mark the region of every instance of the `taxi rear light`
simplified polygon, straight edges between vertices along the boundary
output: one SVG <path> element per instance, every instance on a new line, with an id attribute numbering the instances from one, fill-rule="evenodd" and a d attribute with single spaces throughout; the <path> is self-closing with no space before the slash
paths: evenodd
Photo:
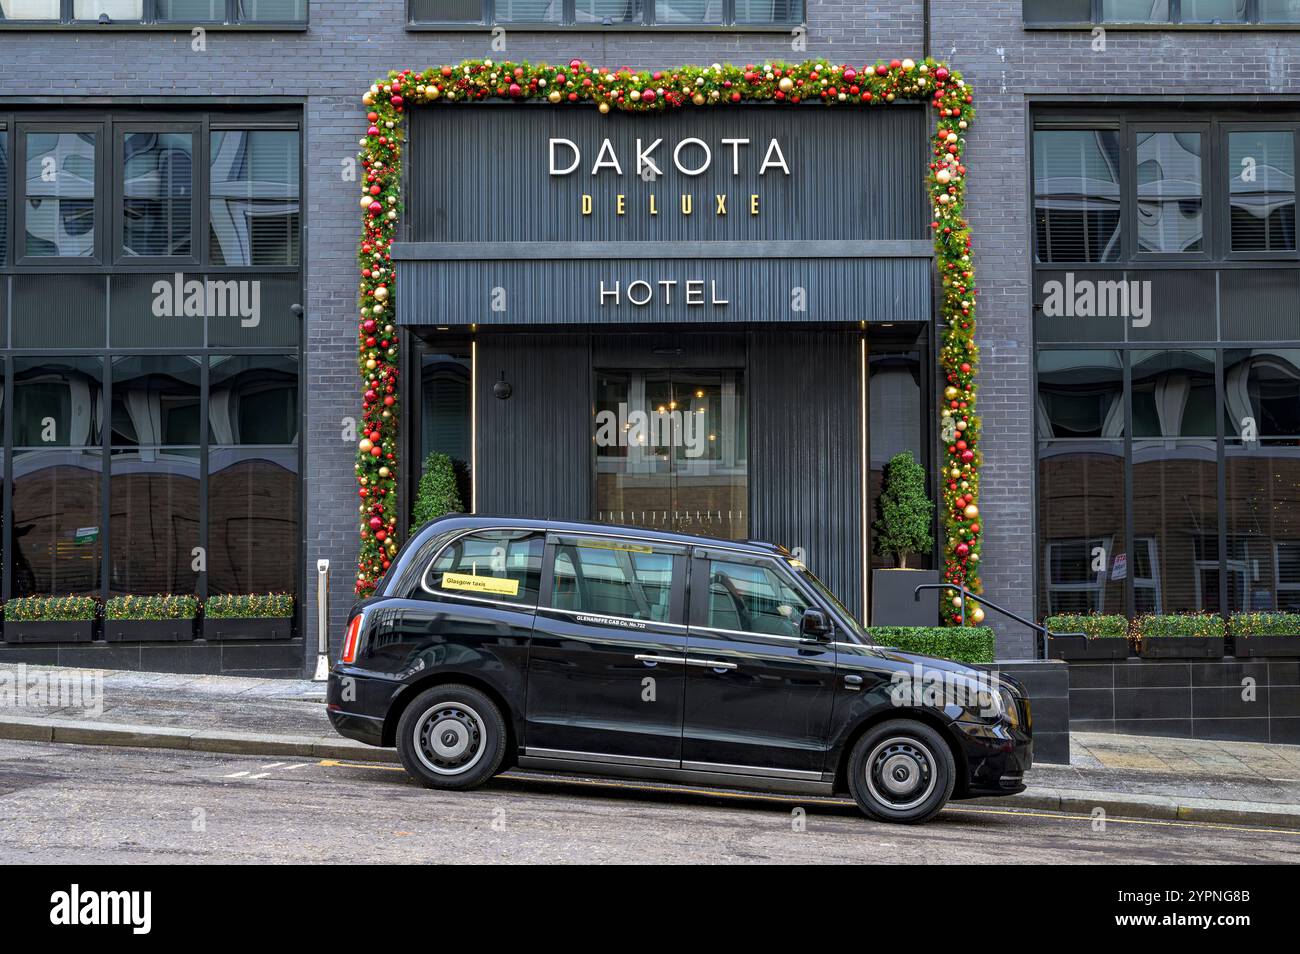
<path id="1" fill-rule="evenodd" d="M 345 636 L 340 661 L 346 664 L 352 664 L 356 660 L 364 614 L 357 614 L 349 623 Z"/>

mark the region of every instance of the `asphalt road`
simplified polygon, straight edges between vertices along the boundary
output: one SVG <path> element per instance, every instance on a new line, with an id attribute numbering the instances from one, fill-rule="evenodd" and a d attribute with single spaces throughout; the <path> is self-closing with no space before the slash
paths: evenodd
<path id="1" fill-rule="evenodd" d="M 848 863 L 1077 863 L 1300 862 L 1300 832 L 1109 818 L 1101 831 L 1091 817 L 953 804 L 928 826 L 910 827 L 871 823 L 846 804 L 815 798 L 776 798 L 513 773 L 474 793 L 451 793 L 423 790 L 395 767 L 143 749 L 0 741 L 0 863 L 551 862 L 710 863 L 781 862 Z"/>

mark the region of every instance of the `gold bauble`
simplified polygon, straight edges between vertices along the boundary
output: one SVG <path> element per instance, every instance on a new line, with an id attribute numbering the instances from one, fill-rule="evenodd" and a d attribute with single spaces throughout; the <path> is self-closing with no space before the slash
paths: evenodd
<path id="1" fill-rule="evenodd" d="M 985 613 L 981 607 L 976 606 L 970 615 L 972 620 L 976 623 L 982 623 L 985 618 Z"/>
<path id="2" fill-rule="evenodd" d="M 368 209 L 372 201 L 374 201 L 372 196 L 367 194 L 362 196 L 360 200 L 360 206 L 364 209 Z"/>
<path id="3" fill-rule="evenodd" d="M 384 466 L 379 469 L 380 476 L 386 478 L 390 476 L 390 468 Z"/>
<path id="4" fill-rule="evenodd" d="M 548 100 L 553 104 L 557 104 L 561 101 L 562 97 L 559 91 L 553 89 L 548 95 Z"/>
<path id="5" fill-rule="evenodd" d="M 692 97 L 692 102 L 697 106 L 702 106 L 707 102 L 706 97 L 701 93 L 697 92 Z"/>
<path id="6" fill-rule="evenodd" d="M 598 111 L 602 114 L 608 114 L 610 108 L 608 102 L 602 102 L 598 104 Z"/>
<path id="7" fill-rule="evenodd" d="M 387 299 L 389 293 L 386 286 L 378 286 L 374 291 L 374 296 L 376 299 L 383 300 Z"/>
<path id="8" fill-rule="evenodd" d="M 946 387 L 944 393 L 945 397 L 950 400 L 956 399 L 959 392 L 957 388 L 951 385 Z"/>
<path id="9" fill-rule="evenodd" d="M 794 86 L 793 80 L 788 77 L 782 77 L 778 84 L 779 89 L 788 93 Z"/>
<path id="10" fill-rule="evenodd" d="M 979 508 L 974 504 L 970 504 L 965 508 L 963 512 L 966 518 L 973 519 L 979 516 Z"/>
<path id="11" fill-rule="evenodd" d="M 358 447 L 361 452 L 366 453 L 370 452 L 373 448 L 373 442 L 368 438 L 364 438 L 359 442 Z"/>

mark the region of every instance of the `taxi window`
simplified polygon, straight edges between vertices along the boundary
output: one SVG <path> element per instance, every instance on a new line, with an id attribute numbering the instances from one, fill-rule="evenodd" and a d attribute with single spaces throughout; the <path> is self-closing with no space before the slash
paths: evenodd
<path id="1" fill-rule="evenodd" d="M 554 608 L 657 622 L 668 622 L 670 617 L 673 568 L 673 556 L 645 545 L 604 541 L 596 543 L 561 543 L 556 550 L 551 604 Z"/>
<path id="2" fill-rule="evenodd" d="M 425 580 L 426 588 L 444 593 L 535 606 L 539 596 L 544 535 L 534 531 L 492 530 L 470 534 L 459 538 L 444 548 L 430 568 Z"/>
<path id="3" fill-rule="evenodd" d="M 774 567 L 768 563 L 714 559 L 709 561 L 709 581 L 707 627 L 711 628 L 787 637 L 798 637 L 803 613 L 811 603 L 790 585 Z"/>

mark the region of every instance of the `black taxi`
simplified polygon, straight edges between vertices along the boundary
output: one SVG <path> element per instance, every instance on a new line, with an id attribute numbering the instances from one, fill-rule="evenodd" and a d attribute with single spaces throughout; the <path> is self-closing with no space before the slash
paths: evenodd
<path id="1" fill-rule="evenodd" d="M 406 543 L 373 596 L 352 607 L 340 657 L 330 673 L 328 715 L 340 734 L 377 746 L 395 747 L 407 771 L 427 787 L 472 789 L 509 767 L 809 794 L 849 793 L 869 818 L 916 823 L 934 816 L 949 799 L 1018 793 L 1033 759 L 1029 703 L 1018 683 L 985 670 L 878 646 L 830 590 L 782 547 L 601 524 L 452 515 L 425 525 Z"/>

